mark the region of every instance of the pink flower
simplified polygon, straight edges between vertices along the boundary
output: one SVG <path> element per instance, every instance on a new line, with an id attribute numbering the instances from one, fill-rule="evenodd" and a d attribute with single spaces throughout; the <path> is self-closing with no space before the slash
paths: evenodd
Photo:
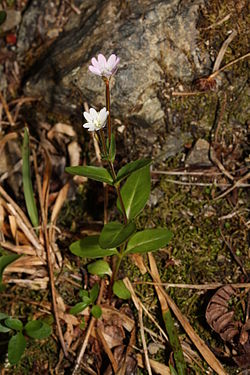
<path id="1" fill-rule="evenodd" d="M 90 108 L 90 111 L 88 112 L 84 112 L 84 116 L 87 121 L 88 122 L 84 124 L 83 127 L 88 129 L 88 131 L 97 131 L 104 127 L 106 125 L 106 121 L 109 113 L 106 109 L 106 107 L 103 107 L 100 112 L 97 112 L 94 108 Z"/>
<path id="2" fill-rule="evenodd" d="M 92 58 L 91 63 L 92 61 L 92 65 L 89 66 L 89 70 L 93 73 L 95 74 L 109 79 L 111 76 L 115 74 L 117 70 L 117 66 L 120 60 L 121 59 L 114 54 L 112 54 L 106 61 L 106 58 L 101 54 L 99 54 L 97 60 L 96 58 Z"/>

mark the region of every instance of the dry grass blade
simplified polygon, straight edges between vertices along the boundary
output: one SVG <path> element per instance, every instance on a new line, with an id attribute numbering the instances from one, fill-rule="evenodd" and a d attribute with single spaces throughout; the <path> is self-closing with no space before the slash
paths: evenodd
<path id="1" fill-rule="evenodd" d="M 213 68 L 213 72 L 219 70 L 220 66 L 225 54 L 226 50 L 228 46 L 237 34 L 237 33 L 234 29 L 232 32 L 224 42 L 218 54 Z"/>
<path id="2" fill-rule="evenodd" d="M 155 282 L 137 281 L 132 284 L 141 284 L 156 285 L 163 286 L 167 288 L 173 287 L 176 288 L 192 289 L 201 290 L 213 290 L 226 285 L 230 285 L 235 288 L 250 288 L 250 283 L 239 283 L 225 284 L 221 283 L 201 284 L 185 284 L 173 283 Z"/>
<path id="3" fill-rule="evenodd" d="M 176 369 L 179 374 L 186 374 L 187 371 L 183 353 L 179 339 L 178 335 L 168 304 L 164 295 L 162 292 L 160 287 L 156 285 L 155 287 L 160 303 L 162 312 L 162 316 L 164 321 L 165 326 L 173 352 L 173 357 L 174 355 Z M 148 256 L 151 270 L 151 274 L 154 280 L 161 282 L 160 278 L 156 264 L 156 263 L 152 254 L 148 252 Z"/>
<path id="4" fill-rule="evenodd" d="M 0 141 L 0 155 L 1 155 L 4 148 L 7 142 L 14 139 L 17 139 L 17 133 L 13 132 L 11 133 L 9 133 L 4 136 Z"/>
<path id="5" fill-rule="evenodd" d="M 9 110 L 8 105 L 4 97 L 1 92 L 0 90 L 0 101 L 1 101 L 6 114 L 9 122 L 12 127 L 13 125 L 14 127 L 15 123 L 11 114 Z"/>
<path id="6" fill-rule="evenodd" d="M 44 254 L 44 250 L 43 246 L 39 243 L 39 241 L 36 236 L 34 232 L 30 230 L 23 221 L 21 217 L 20 217 L 15 209 L 11 204 L 7 203 L 6 206 L 10 213 L 16 218 L 16 222 L 19 227 L 23 232 L 30 242 L 35 248 L 39 256 L 43 256 Z"/>
<path id="7" fill-rule="evenodd" d="M 49 228 L 49 241 L 53 250 L 54 253 L 57 259 L 59 266 L 62 266 L 62 257 L 60 252 L 55 242 L 55 231 L 56 221 L 60 211 L 66 199 L 68 192 L 69 187 L 69 183 L 66 183 L 60 191 L 58 195 L 54 206 L 51 215 L 51 222 Z"/>
<path id="8" fill-rule="evenodd" d="M 52 262 L 52 251 L 49 239 L 47 227 L 48 207 L 48 200 L 50 184 L 50 179 L 52 167 L 49 156 L 47 152 L 45 152 L 46 158 L 46 163 L 43 181 L 43 187 L 41 187 L 41 182 L 40 177 L 38 172 L 36 155 L 33 151 L 34 164 L 39 196 L 40 205 L 42 216 L 42 229 L 44 240 L 47 257 L 49 276 L 52 299 L 52 302 L 54 314 L 58 331 L 59 338 L 64 354 L 67 359 L 68 355 L 68 352 L 66 348 L 60 323 L 57 301 L 56 291 L 55 287 L 54 276 L 54 270 Z"/>
<path id="9" fill-rule="evenodd" d="M 221 68 L 213 72 L 209 77 L 209 79 L 213 79 L 221 72 L 225 70 L 236 63 L 249 57 L 250 57 L 250 52 L 248 52 L 248 53 L 242 56 L 241 56 L 238 58 L 225 65 Z"/>
<path id="10" fill-rule="evenodd" d="M 22 279 L 18 278 L 18 279 L 6 277 L 6 282 L 11 283 L 13 283 L 26 288 L 27 287 L 28 287 L 33 290 L 38 290 L 38 291 L 42 289 L 45 290 L 47 289 L 49 278 L 47 277 L 42 278 L 44 279 L 39 278 L 35 278 L 31 280 L 29 279 Z"/>
<path id="11" fill-rule="evenodd" d="M 226 373 L 221 364 L 205 343 L 196 333 L 190 324 L 187 319 L 181 312 L 169 295 L 160 287 L 162 292 L 166 299 L 169 306 L 190 338 L 203 357 L 209 365 L 217 374 L 222 375 L 226 375 Z"/>
<path id="12" fill-rule="evenodd" d="M 248 173 L 236 182 L 235 183 L 234 185 L 225 191 L 225 192 L 213 199 L 213 201 L 216 201 L 224 197 L 236 188 L 241 186 L 243 182 L 249 179 L 250 177 L 250 172 Z"/>
<path id="13" fill-rule="evenodd" d="M 149 375 L 152 375 L 152 372 L 149 359 L 148 354 L 147 346 L 144 332 L 143 321 L 142 308 L 140 305 L 139 310 L 139 320 L 140 330 L 143 347 L 144 354 L 145 358 L 145 361 L 147 369 Z"/>
<path id="14" fill-rule="evenodd" d="M 220 363 L 214 355 L 206 345 L 204 341 L 197 335 L 192 327 L 186 318 L 177 307 L 174 302 L 162 288 L 163 287 L 159 287 L 163 296 L 165 297 L 168 304 L 171 309 L 174 313 L 177 318 L 192 341 L 195 345 L 201 354 L 213 370 L 217 372 L 220 375 L 225 375 L 226 373 Z M 156 282 L 160 281 L 159 275 L 153 275 L 152 276 L 154 280 L 156 276 Z M 157 269 L 153 270 L 158 273 Z M 150 254 L 152 260 L 152 254 Z"/>
<path id="15" fill-rule="evenodd" d="M 62 207 L 65 202 L 68 192 L 69 187 L 69 183 L 66 183 L 60 191 L 58 195 L 54 206 L 51 215 L 51 225 L 55 225 L 56 223 L 57 218 Z"/>
<path id="16" fill-rule="evenodd" d="M 155 373 L 161 375 L 171 375 L 170 368 L 165 365 L 154 360 L 150 359 L 149 358 L 150 365 Z M 142 355 L 141 354 L 137 354 L 136 359 L 137 357 L 138 365 L 139 367 L 144 368 L 143 359 Z"/>
<path id="17" fill-rule="evenodd" d="M 36 236 L 31 224 L 27 217 L 21 209 L 7 193 L 0 185 L 0 196 L 7 202 L 9 202 L 16 211 L 22 220 L 29 229 L 32 233 L 33 231 L 33 235 Z"/>
<path id="18" fill-rule="evenodd" d="M 27 245 L 21 246 L 17 246 L 10 242 L 6 241 L 0 241 L 0 246 L 8 250 L 10 250 L 18 254 L 23 254 L 35 256 L 37 255 L 36 252 L 32 246 Z"/>
<path id="19" fill-rule="evenodd" d="M 72 375 L 76 375 L 78 371 L 88 343 L 89 338 L 91 334 L 93 328 L 95 324 L 96 320 L 94 317 L 92 317 L 89 324 L 83 343 L 80 351 L 76 360 L 75 366 L 73 370 Z M 102 299 L 104 288 L 104 280 L 102 279 L 98 297 L 96 304 L 100 304 Z"/>
<path id="20" fill-rule="evenodd" d="M 137 310 L 139 310 L 140 306 L 142 308 L 149 318 L 155 325 L 159 330 L 167 342 L 169 342 L 168 337 L 165 332 L 154 318 L 149 312 L 136 295 L 131 283 L 130 282 L 128 278 L 127 277 L 123 279 L 123 281 L 128 290 L 130 291 L 133 302 L 134 303 Z"/>
<path id="21" fill-rule="evenodd" d="M 97 328 L 96 331 L 98 335 L 103 346 L 103 348 L 107 355 L 111 363 L 112 367 L 114 371 L 114 373 L 117 373 L 118 369 L 118 364 L 114 357 L 114 356 L 108 345 L 102 332 L 100 328 Z"/>

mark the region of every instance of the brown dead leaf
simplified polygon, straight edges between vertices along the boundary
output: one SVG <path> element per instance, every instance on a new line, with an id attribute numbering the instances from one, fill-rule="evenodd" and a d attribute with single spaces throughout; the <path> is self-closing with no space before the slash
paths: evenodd
<path id="1" fill-rule="evenodd" d="M 150 364 L 153 370 L 156 374 L 163 375 L 171 375 L 171 373 L 169 367 L 161 363 L 154 360 L 150 359 Z M 144 364 L 142 355 L 141 354 L 137 354 L 137 358 L 138 364 L 139 367 L 144 368 Z"/>
<path id="2" fill-rule="evenodd" d="M 130 318 L 130 317 L 116 309 L 112 307 L 104 306 L 102 306 L 102 315 L 105 320 L 110 321 L 118 321 L 120 325 L 122 325 L 127 331 L 131 332 L 133 329 L 135 325 L 135 324 L 134 320 Z"/>
<path id="3" fill-rule="evenodd" d="M 70 166 L 75 166 L 80 165 L 80 157 L 81 149 L 77 141 L 72 141 L 72 142 L 68 144 L 68 150 L 70 162 Z"/>
<path id="4" fill-rule="evenodd" d="M 56 136 L 58 135 L 58 133 L 64 134 L 71 137 L 74 137 L 76 134 L 72 126 L 67 124 L 61 123 L 57 123 L 57 124 L 53 126 L 53 127 L 47 134 L 48 139 L 51 140 Z"/>

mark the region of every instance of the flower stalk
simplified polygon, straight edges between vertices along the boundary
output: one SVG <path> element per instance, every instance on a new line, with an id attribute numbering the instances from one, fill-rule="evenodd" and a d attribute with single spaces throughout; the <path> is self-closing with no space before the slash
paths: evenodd
<path id="1" fill-rule="evenodd" d="M 107 158 L 110 171 L 113 181 L 116 181 L 116 175 L 113 164 L 109 157 L 104 134 L 103 130 L 101 128 L 100 133 L 100 137 L 101 145 L 103 152 L 105 158 Z M 126 225 L 128 221 L 124 204 L 121 194 L 119 185 L 116 185 L 115 187 L 118 198 L 119 199 L 123 215 L 124 223 Z"/>
<path id="2" fill-rule="evenodd" d="M 109 145 L 111 142 L 111 136 L 112 132 L 111 125 L 110 105 L 110 94 L 109 79 L 105 78 L 104 77 L 104 81 L 106 86 L 106 106 L 108 113 L 109 111 L 107 122 L 108 133 Z"/>

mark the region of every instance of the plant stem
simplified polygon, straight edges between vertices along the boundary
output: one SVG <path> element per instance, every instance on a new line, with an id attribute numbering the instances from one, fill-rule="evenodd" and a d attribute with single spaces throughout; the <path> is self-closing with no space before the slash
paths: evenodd
<path id="1" fill-rule="evenodd" d="M 111 142 L 111 132 L 112 134 L 111 126 L 111 122 L 110 105 L 110 92 L 109 83 L 109 79 L 105 78 L 104 80 L 106 87 L 106 106 L 108 113 L 109 111 L 108 120 L 108 133 L 109 145 Z"/>
<path id="2" fill-rule="evenodd" d="M 115 271 L 113 273 L 113 279 L 111 283 L 112 285 L 115 280 L 116 280 L 119 269 L 123 258 L 122 251 L 121 251 L 120 255 L 117 260 L 115 268 Z"/>
<path id="3" fill-rule="evenodd" d="M 102 129 L 100 129 L 100 135 L 101 143 L 104 155 L 108 159 L 108 163 L 111 175 L 114 181 L 116 181 L 116 175 L 113 164 L 111 160 L 109 160 L 107 147 L 106 146 L 105 140 L 104 133 Z M 118 198 L 119 199 L 123 215 L 124 220 L 124 224 L 126 225 L 128 221 L 124 204 L 122 198 L 119 186 L 115 186 L 116 191 Z"/>

